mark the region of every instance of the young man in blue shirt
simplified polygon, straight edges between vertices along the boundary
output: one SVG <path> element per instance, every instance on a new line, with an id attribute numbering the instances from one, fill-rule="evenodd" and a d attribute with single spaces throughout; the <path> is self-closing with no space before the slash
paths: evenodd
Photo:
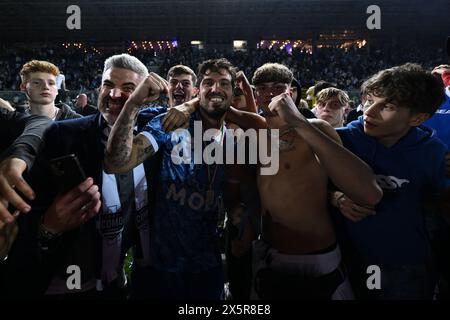
<path id="1" fill-rule="evenodd" d="M 360 205 L 344 194 L 336 191 L 333 201 L 345 218 L 342 224 L 347 245 L 347 253 L 353 255 L 347 263 L 353 279 L 353 286 L 358 297 L 385 299 L 432 299 L 437 277 L 423 213 L 423 204 L 431 197 L 435 196 L 434 203 L 446 202 L 443 196 L 449 184 L 445 177 L 445 155 L 448 149 L 434 134 L 432 130 L 420 125 L 431 116 L 442 102 L 444 97 L 442 86 L 438 80 L 415 64 L 406 64 L 381 71 L 370 78 L 363 85 L 364 92 L 367 96 L 367 106 L 362 117 L 343 128 L 337 129 L 345 147 L 365 161 L 376 172 L 378 184 L 383 188 L 384 196 L 375 208 Z M 380 267 L 379 284 L 374 278 L 374 290 L 367 291 L 368 275 L 367 270 L 372 264 Z"/>

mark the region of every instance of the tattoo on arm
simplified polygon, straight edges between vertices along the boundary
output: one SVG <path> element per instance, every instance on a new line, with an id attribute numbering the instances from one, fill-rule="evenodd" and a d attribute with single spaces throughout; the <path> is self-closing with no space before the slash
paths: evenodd
<path id="1" fill-rule="evenodd" d="M 155 152 L 153 147 L 144 135 L 137 135 L 132 142 L 132 146 L 130 149 L 128 154 L 124 151 L 117 157 L 109 161 L 109 169 L 114 172 L 126 172 L 132 169 L 137 166 L 145 160 L 153 155 Z"/>
<path id="2" fill-rule="evenodd" d="M 127 127 L 119 127 L 118 130 L 112 132 L 109 141 L 107 151 L 107 159 L 110 164 L 115 167 L 120 167 L 126 164 L 131 154 L 132 148 L 132 142 L 133 136 L 131 127 L 125 126 Z"/>
<path id="3" fill-rule="evenodd" d="M 133 129 L 136 118 L 135 115 L 122 112 L 117 119 L 115 124 L 111 132 L 108 140 L 106 157 L 105 161 L 108 167 L 116 169 L 120 169 L 126 166 L 130 160 L 130 157 L 132 153 L 133 145 Z"/>
<path id="4" fill-rule="evenodd" d="M 134 138 L 133 142 L 132 157 L 132 163 L 133 167 L 136 166 L 141 163 L 146 159 L 153 155 L 155 153 L 153 147 L 146 138 L 140 135 L 139 135 Z"/>

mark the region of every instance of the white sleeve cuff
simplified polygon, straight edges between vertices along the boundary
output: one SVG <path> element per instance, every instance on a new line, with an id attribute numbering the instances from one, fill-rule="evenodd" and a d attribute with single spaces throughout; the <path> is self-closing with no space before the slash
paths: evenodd
<path id="1" fill-rule="evenodd" d="M 159 146 L 156 141 L 152 134 L 146 131 L 143 131 L 139 133 L 143 135 L 144 135 L 148 140 L 152 146 L 154 150 L 154 154 L 155 153 L 159 150 Z"/>

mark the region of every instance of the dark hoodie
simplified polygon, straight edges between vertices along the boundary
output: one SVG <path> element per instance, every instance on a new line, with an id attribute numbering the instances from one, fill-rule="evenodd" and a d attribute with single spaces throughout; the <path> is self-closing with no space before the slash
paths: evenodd
<path id="1" fill-rule="evenodd" d="M 425 199 L 430 194 L 437 193 L 449 183 L 445 176 L 445 162 L 444 157 L 447 150 L 446 146 L 437 138 L 432 130 L 424 126 L 414 127 L 394 145 L 388 148 L 364 133 L 363 116 L 352 122 L 346 127 L 337 129 L 345 147 L 357 155 L 370 166 L 376 175 L 378 184 L 382 187 L 384 194 L 382 199 L 376 207 L 376 214 L 363 219 L 356 223 L 346 219 L 344 225 L 352 243 L 365 262 L 369 264 L 386 265 L 401 265 L 422 264 L 429 260 L 431 254 L 429 240 L 426 232 L 422 206 Z"/>

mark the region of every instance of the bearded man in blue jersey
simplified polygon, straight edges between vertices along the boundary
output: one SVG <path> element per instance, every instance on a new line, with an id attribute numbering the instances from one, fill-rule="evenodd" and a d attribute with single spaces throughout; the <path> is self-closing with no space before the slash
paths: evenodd
<path id="1" fill-rule="evenodd" d="M 222 264 L 216 231 L 219 212 L 221 211 L 225 179 L 224 164 L 215 163 L 210 165 L 194 162 L 195 155 L 187 162 L 175 163 L 172 150 L 181 143 L 186 151 L 190 140 L 202 139 L 203 131 L 198 132 L 194 131 L 194 122 L 201 123 L 203 130 L 216 129 L 217 135 L 212 138 L 221 145 L 224 140 L 224 121 L 225 115 L 231 104 L 236 73 L 234 67 L 225 59 L 207 60 L 199 66 L 198 79 L 200 108 L 190 116 L 188 129 L 184 132 L 191 135 L 192 139 L 173 132 L 166 133 L 163 129 L 164 125 L 163 116 L 156 117 L 148 123 L 143 132 L 133 138 L 132 131 L 138 108 L 143 102 L 157 98 L 165 90 L 161 79 L 153 73 L 142 82 L 125 105 L 112 131 L 108 144 L 105 164 L 110 172 L 120 172 L 129 170 L 149 158 L 160 157 L 160 167 L 153 182 L 155 198 L 152 214 L 153 231 L 150 248 L 151 264 L 145 277 L 148 290 L 145 294 L 145 298 L 174 299 L 221 299 L 224 281 Z"/>

